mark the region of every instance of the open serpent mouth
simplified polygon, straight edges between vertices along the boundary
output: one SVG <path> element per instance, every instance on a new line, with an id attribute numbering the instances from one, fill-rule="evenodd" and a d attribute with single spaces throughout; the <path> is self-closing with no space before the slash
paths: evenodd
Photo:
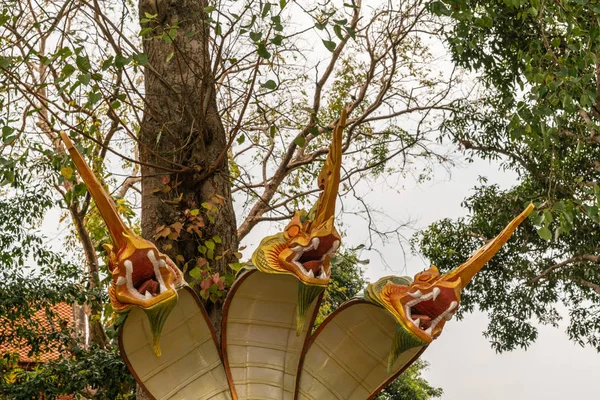
<path id="1" fill-rule="evenodd" d="M 434 329 L 443 319 L 447 321 L 451 319 L 458 305 L 458 302 L 454 294 L 453 290 L 447 289 L 443 290 L 435 286 L 431 292 L 424 294 L 419 290 L 412 293 L 407 293 L 414 299 L 404 304 L 406 317 L 417 327 L 431 337 Z M 443 297 L 439 297 L 441 293 Z"/>
<path id="2" fill-rule="evenodd" d="M 149 250 L 146 254 L 140 253 L 135 254 L 124 262 L 126 277 L 119 276 L 116 283 L 117 287 L 125 284 L 130 294 L 141 300 L 149 300 L 167 291 L 167 288 L 160 272 L 160 268 L 168 268 L 164 259 L 157 259 L 153 250 Z M 136 266 L 134 270 L 134 263 Z"/>
<path id="3" fill-rule="evenodd" d="M 300 245 L 290 248 L 295 254 L 292 261 L 299 269 L 302 273 L 310 278 L 315 278 L 324 280 L 329 278 L 330 271 L 325 271 L 323 264 L 327 257 L 331 257 L 337 250 L 341 242 L 333 236 L 328 236 L 320 239 L 316 237 L 312 239 L 309 245 L 305 247 Z"/>

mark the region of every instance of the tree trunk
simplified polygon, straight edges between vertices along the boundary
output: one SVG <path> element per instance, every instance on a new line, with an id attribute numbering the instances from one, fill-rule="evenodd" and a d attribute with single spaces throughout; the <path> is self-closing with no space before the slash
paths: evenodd
<path id="1" fill-rule="evenodd" d="M 143 25 L 155 28 L 153 35 L 162 37 L 144 41 L 144 50 L 148 57 L 148 63 L 145 68 L 145 96 L 144 115 L 140 130 L 140 157 L 142 164 L 142 235 L 153 241 L 157 228 L 183 222 L 183 229 L 176 235 L 157 242 L 158 247 L 171 257 L 184 272 L 192 270 L 203 256 L 197 248 L 209 239 L 218 235 L 222 243 L 217 245 L 214 255 L 226 254 L 218 260 L 208 260 L 211 273 L 225 273 L 228 264 L 237 260 L 233 254 L 238 248 L 235 216 L 232 203 L 227 155 L 228 146 L 227 139 L 217 108 L 214 79 L 212 75 L 208 41 L 209 27 L 205 22 L 205 1 L 179 0 L 139 1 L 141 19 L 147 14 L 158 15 L 155 20 Z M 206 224 L 200 231 L 186 230 L 191 227 L 186 210 L 198 209 Z M 208 302 L 207 307 L 216 330 L 220 331 L 221 307 Z M 219 210 L 212 223 L 206 215 L 205 202 L 219 204 Z M 186 279 L 198 291 L 200 286 L 186 272 Z M 173 40 L 165 39 L 170 32 Z"/>
<path id="2" fill-rule="evenodd" d="M 80 240 L 83 246 L 89 276 L 88 279 L 90 289 L 96 289 L 100 286 L 98 260 L 96 252 L 91 238 L 84 224 L 84 217 L 76 205 L 72 203 L 70 210 L 75 227 Z M 84 308 L 88 316 L 89 326 L 89 344 L 95 344 L 101 348 L 105 348 L 109 344 L 109 340 L 104 330 L 101 317 L 102 309 L 101 299 L 95 298 L 85 305 Z"/>

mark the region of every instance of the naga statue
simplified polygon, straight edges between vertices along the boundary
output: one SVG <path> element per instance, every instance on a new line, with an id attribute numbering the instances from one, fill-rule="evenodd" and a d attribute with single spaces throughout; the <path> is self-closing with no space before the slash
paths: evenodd
<path id="1" fill-rule="evenodd" d="M 360 400 L 371 399 L 416 360 L 433 340 L 437 338 L 458 307 L 462 290 L 501 247 L 532 210 L 533 204 L 519 215 L 497 236 L 472 255 L 466 262 L 449 273 L 441 275 L 435 265 L 413 278 L 387 276 L 367 286 L 363 296 L 346 302 L 333 312 L 314 330 L 315 320 L 323 294 L 331 277 L 330 262 L 340 245 L 341 238 L 334 225 L 342 156 L 342 135 L 347 116 L 344 109 L 334 130 L 329 152 L 318 178 L 320 196 L 311 211 L 297 211 L 283 231 L 263 239 L 253 254 L 248 269 L 235 280 L 225 299 L 220 339 L 216 334 L 200 299 L 185 282 L 181 272 L 172 261 L 151 243 L 137 236 L 121 220 L 112 201 L 65 133 L 61 135 L 109 230 L 114 246 L 107 246 L 112 277 L 109 292 L 114 311 L 126 317 L 119 330 L 119 343 L 122 357 L 140 385 L 155 399 L 231 399 L 312 400 L 319 399 Z"/>

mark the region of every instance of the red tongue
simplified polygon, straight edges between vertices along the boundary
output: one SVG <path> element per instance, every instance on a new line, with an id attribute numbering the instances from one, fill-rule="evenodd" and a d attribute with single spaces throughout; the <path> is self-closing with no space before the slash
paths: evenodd
<path id="1" fill-rule="evenodd" d="M 420 319 L 420 327 L 424 328 L 425 329 L 429 327 L 432 319 L 428 316 L 421 314 L 411 314 L 412 319 L 415 320 Z"/>
<path id="2" fill-rule="evenodd" d="M 159 290 L 159 283 L 152 279 L 146 281 L 139 287 L 138 292 L 143 295 L 148 291 L 149 292 L 154 295 L 158 294 Z"/>
<path id="3" fill-rule="evenodd" d="M 318 272 L 321 267 L 322 264 L 320 260 L 314 260 L 310 261 L 307 261 L 303 263 L 303 266 L 308 270 L 312 270 L 314 274 L 315 273 Z"/>

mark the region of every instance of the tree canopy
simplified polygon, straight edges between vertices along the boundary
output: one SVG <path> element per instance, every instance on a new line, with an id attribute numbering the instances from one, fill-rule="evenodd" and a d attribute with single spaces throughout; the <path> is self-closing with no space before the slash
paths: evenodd
<path id="1" fill-rule="evenodd" d="M 600 122 L 600 29 L 598 25 L 600 9 L 593 1 L 496 1 L 492 2 L 452 0 L 432 3 L 432 10 L 452 22 L 445 27 L 445 35 L 456 63 L 479 73 L 482 97 L 474 110 L 474 124 L 470 130 L 449 123 L 444 133 L 470 156 L 499 161 L 505 169 L 516 172 L 519 178 L 512 188 L 504 189 L 482 182 L 464 204 L 472 214 L 470 218 L 440 221 L 415 238 L 415 246 L 440 267 L 445 268 L 462 259 L 483 240 L 492 237 L 503 224 L 529 201 L 535 201 L 537 211 L 485 270 L 464 296 L 461 313 L 477 307 L 488 312 L 491 322 L 486 332 L 496 350 L 509 350 L 530 345 L 538 335 L 534 323 L 556 325 L 565 307 L 569 318 L 568 335 L 574 341 L 600 350 L 600 326 L 598 316 L 600 309 L 600 135 L 598 130 Z"/>
<path id="2" fill-rule="evenodd" d="M 261 222 L 288 220 L 296 209 L 309 207 L 316 199 L 316 176 L 324 160 L 333 127 L 343 106 L 350 112 L 344 138 L 343 198 L 356 198 L 368 220 L 370 208 L 356 189 L 357 181 L 386 174 L 411 174 L 426 180 L 428 171 L 413 165 L 448 161 L 435 145 L 441 124 L 464 115 L 466 98 L 457 88 L 461 74 L 435 66 L 437 56 L 430 47 L 439 42 L 440 19 L 429 12 L 428 3 L 417 0 L 364 5 L 360 0 L 319 2 L 309 1 L 138 1 L 6 1 L 0 10 L 0 126 L 2 130 L 0 176 L 6 195 L 20 201 L 27 186 L 38 185 L 48 207 L 58 207 L 64 212 L 60 224 L 70 232 L 65 245 L 69 253 L 54 256 L 70 262 L 70 281 L 63 278 L 54 259 L 28 261 L 46 282 L 58 281 L 63 285 L 44 292 L 49 302 L 62 298 L 60 293 L 85 289 L 80 297 L 68 299 L 85 305 L 92 351 L 76 353 L 70 346 L 74 364 L 48 366 L 48 370 L 22 374 L 19 382 L 57 383 L 57 374 L 90 365 L 77 360 L 77 355 L 106 355 L 106 362 L 115 362 L 114 332 L 107 327 L 112 310 L 104 291 L 109 282 L 105 250 L 99 245 L 109 237 L 90 196 L 67 155 L 57 133 L 66 131 L 115 199 L 119 211 L 147 238 L 152 240 L 176 262 L 205 303 L 218 330 L 223 298 L 241 264 L 240 242 Z M 32 213 L 28 230 L 40 225 L 45 213 Z M 68 389 L 91 396 L 90 387 L 82 387 L 77 379 Z M 2 269 L 13 272 L 16 261 L 7 259 Z M 5 280 L 6 290 L 15 293 L 15 287 Z M 29 304 L 26 290 L 20 304 Z M 18 242 L 10 242 L 4 247 L 11 250 Z M 381 235 L 374 224 L 368 228 Z M 57 394 L 56 384 L 48 393 Z M 433 397 L 438 391 L 425 389 Z M 45 248 L 40 238 L 37 249 Z"/>

